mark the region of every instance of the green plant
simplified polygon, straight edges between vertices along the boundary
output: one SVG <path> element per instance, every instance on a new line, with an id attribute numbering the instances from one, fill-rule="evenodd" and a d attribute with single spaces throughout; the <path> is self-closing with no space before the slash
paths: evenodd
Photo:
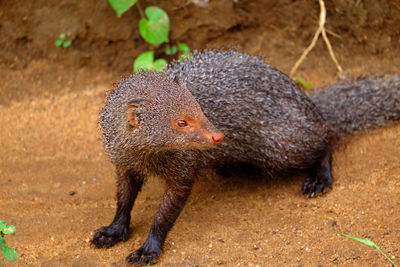
<path id="1" fill-rule="evenodd" d="M 178 46 L 175 45 L 167 47 L 165 51 L 166 54 L 169 55 L 173 55 L 179 52 L 179 60 L 184 60 L 185 58 L 189 58 L 193 55 L 191 54 L 189 46 L 185 43 L 179 43 Z"/>
<path id="2" fill-rule="evenodd" d="M 141 70 L 145 70 L 149 69 L 159 71 L 159 72 L 164 70 L 167 65 L 167 61 L 166 60 L 161 58 L 161 59 L 154 60 L 154 52 L 152 51 L 148 51 L 139 55 L 134 62 L 133 69 L 134 67 L 134 72 L 138 72 Z"/>
<path id="3" fill-rule="evenodd" d="M 114 9 L 118 16 L 119 17 L 125 12 L 139 0 L 109 0 L 109 2 L 113 9 Z"/>
<path id="4" fill-rule="evenodd" d="M 18 259 L 18 255 L 14 248 L 5 245 L 6 243 L 5 238 L 4 240 L 4 235 L 8 235 L 13 234 L 17 231 L 14 225 L 7 225 L 5 221 L 1 220 L 0 221 L 0 249 L 2 253 L 6 260 L 10 261 L 14 261 Z"/>
<path id="5" fill-rule="evenodd" d="M 370 240 L 368 239 L 361 238 L 348 235 L 342 233 L 338 233 L 341 235 L 348 238 L 355 240 L 371 247 L 379 251 L 382 255 L 386 257 L 394 267 L 398 267 L 398 265 L 393 262 L 379 247 Z"/>
<path id="6" fill-rule="evenodd" d="M 169 43 L 169 37 L 170 21 L 166 12 L 160 8 L 155 6 L 150 6 L 145 9 L 144 14 L 140 7 L 138 6 L 140 13 L 142 17 L 139 22 L 139 33 L 146 42 L 152 45 L 159 45 L 165 43 Z M 140 54 L 135 60 L 133 66 L 134 73 L 143 70 L 151 70 L 164 71 L 168 64 L 166 60 L 161 58 L 156 60 L 154 58 L 154 51 L 147 51 Z M 183 60 L 185 58 L 191 57 L 190 47 L 184 43 L 179 43 L 178 46 L 174 45 L 166 47 L 165 55 L 173 55 L 179 52 L 179 60 Z M 131 7 L 137 3 L 139 4 L 137 0 L 109 0 L 110 5 L 115 11 L 119 17 Z"/>
<path id="7" fill-rule="evenodd" d="M 314 87 L 312 83 L 306 81 L 300 77 L 297 77 L 295 80 L 296 83 L 302 87 L 307 91 L 309 91 L 314 88 Z"/>
<path id="8" fill-rule="evenodd" d="M 152 6 L 146 8 L 145 11 L 147 18 L 142 18 L 139 22 L 139 31 L 141 35 L 145 41 L 151 44 L 158 45 L 164 42 L 168 43 L 169 41 L 168 35 L 169 31 L 170 23 L 169 18 L 166 12 L 158 7 Z"/>
<path id="9" fill-rule="evenodd" d="M 72 43 L 72 41 L 68 39 L 67 35 L 63 33 L 61 33 L 55 43 L 56 46 L 59 47 L 68 48 Z"/>

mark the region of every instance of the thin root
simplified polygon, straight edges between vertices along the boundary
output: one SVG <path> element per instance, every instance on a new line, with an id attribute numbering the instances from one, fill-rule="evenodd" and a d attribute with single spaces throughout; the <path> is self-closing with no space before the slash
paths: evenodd
<path id="1" fill-rule="evenodd" d="M 315 34 L 311 43 L 304 51 L 293 67 L 290 72 L 290 76 L 293 77 L 293 75 L 296 71 L 299 66 L 311 50 L 312 50 L 316 43 L 320 34 L 322 34 L 323 38 L 328 49 L 330 55 L 332 59 L 335 64 L 340 75 L 343 71 L 342 67 L 339 64 L 335 56 L 331 45 L 327 36 L 326 31 L 324 26 L 326 21 L 326 10 L 325 5 L 323 0 L 319 0 L 320 8 L 320 15 L 319 26 Z"/>

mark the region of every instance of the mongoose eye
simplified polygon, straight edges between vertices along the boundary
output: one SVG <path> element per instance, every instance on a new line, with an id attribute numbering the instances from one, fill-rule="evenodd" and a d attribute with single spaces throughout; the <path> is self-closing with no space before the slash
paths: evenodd
<path id="1" fill-rule="evenodd" d="M 184 120 L 179 120 L 177 123 L 178 126 L 180 127 L 184 127 L 188 126 L 188 123 Z"/>

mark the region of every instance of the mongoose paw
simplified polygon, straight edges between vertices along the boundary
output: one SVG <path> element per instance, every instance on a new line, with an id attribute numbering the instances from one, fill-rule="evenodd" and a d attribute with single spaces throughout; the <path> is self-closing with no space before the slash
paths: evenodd
<path id="1" fill-rule="evenodd" d="M 329 190 L 331 187 L 331 179 L 330 181 L 325 179 L 318 179 L 317 177 L 311 176 L 307 178 L 302 187 L 302 193 L 307 195 L 308 198 L 314 197 L 318 195 L 324 191 Z"/>
<path id="2" fill-rule="evenodd" d="M 148 248 L 149 247 L 142 246 L 142 247 L 129 255 L 126 259 L 129 265 L 130 264 L 136 266 L 141 266 L 150 264 L 154 264 L 158 259 L 161 252 L 161 249 L 157 249 L 153 250 Z"/>
<path id="3" fill-rule="evenodd" d="M 128 239 L 129 233 L 128 234 L 129 230 L 127 227 L 123 227 L 119 225 L 111 225 L 109 226 L 100 228 L 95 234 L 91 242 L 91 244 L 98 248 L 108 248 L 112 246 L 120 241 L 124 241 Z"/>

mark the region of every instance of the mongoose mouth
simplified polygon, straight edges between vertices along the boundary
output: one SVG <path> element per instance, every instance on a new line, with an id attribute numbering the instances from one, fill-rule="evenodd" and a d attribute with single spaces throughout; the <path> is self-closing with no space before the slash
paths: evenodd
<path id="1" fill-rule="evenodd" d="M 203 131 L 199 133 L 189 133 L 176 139 L 173 143 L 168 143 L 164 144 L 165 148 L 173 149 L 194 150 L 206 150 L 211 148 L 216 145 L 221 143 L 224 139 L 224 134 L 221 132 L 213 132 Z"/>
<path id="2" fill-rule="evenodd" d="M 224 139 L 225 135 L 221 132 L 205 132 L 199 137 L 195 139 L 198 139 L 194 141 L 189 144 L 190 149 L 206 150 L 216 145 L 221 143 Z"/>

